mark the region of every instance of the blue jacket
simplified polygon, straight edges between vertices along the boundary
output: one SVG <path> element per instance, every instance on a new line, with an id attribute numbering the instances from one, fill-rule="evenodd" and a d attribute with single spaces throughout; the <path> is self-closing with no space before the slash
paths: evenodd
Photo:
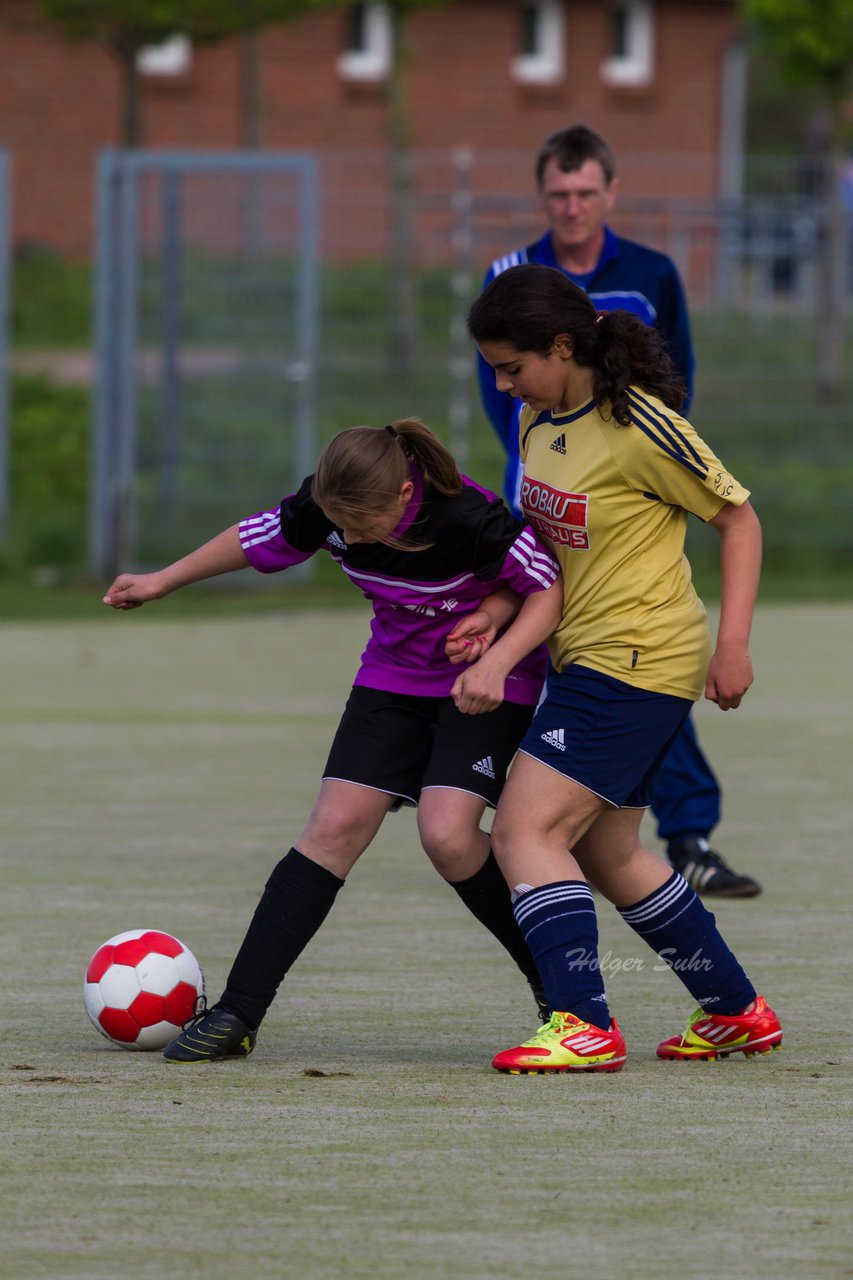
<path id="1" fill-rule="evenodd" d="M 617 235 L 605 227 L 605 242 L 598 262 L 592 271 L 583 275 L 564 273 L 588 293 L 598 310 L 628 310 L 659 330 L 687 388 L 687 397 L 682 413 L 689 413 L 695 367 L 685 295 L 676 267 L 667 255 Z M 507 453 L 504 487 L 504 497 L 518 515 L 520 475 L 518 429 L 521 401 L 496 389 L 494 372 L 478 354 L 478 375 L 484 408 Z M 483 288 L 508 267 L 530 262 L 561 269 L 554 256 L 551 235 L 549 231 L 536 242 L 495 260 L 486 275 Z"/>

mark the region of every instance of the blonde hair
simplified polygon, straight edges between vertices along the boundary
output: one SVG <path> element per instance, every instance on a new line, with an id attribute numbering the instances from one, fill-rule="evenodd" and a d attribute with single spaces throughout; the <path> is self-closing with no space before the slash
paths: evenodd
<path id="1" fill-rule="evenodd" d="M 413 462 L 423 474 L 425 488 L 446 496 L 457 493 L 463 488 L 461 477 L 452 454 L 421 421 L 411 418 L 396 421 L 384 429 L 361 426 L 349 428 L 336 435 L 320 456 L 312 482 L 312 498 L 337 525 L 359 527 L 382 514 L 398 499 L 402 486 L 411 478 L 410 469 Z M 390 537 L 389 544 L 404 546 Z"/>

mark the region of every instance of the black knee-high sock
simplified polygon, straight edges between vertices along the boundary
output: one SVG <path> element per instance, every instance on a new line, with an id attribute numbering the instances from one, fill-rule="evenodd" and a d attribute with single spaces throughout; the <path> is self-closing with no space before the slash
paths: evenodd
<path id="1" fill-rule="evenodd" d="M 239 1016 L 251 1027 L 258 1026 L 275 996 L 282 979 L 326 918 L 344 881 L 326 869 L 292 848 L 273 870 L 229 975 L 226 988 L 218 1003 Z"/>
<path id="2" fill-rule="evenodd" d="M 533 988 L 541 987 L 541 980 L 534 960 L 513 912 L 510 891 L 491 850 L 481 869 L 471 877 L 460 882 L 448 882 L 475 918 L 486 927 L 505 949 L 516 963 Z"/>

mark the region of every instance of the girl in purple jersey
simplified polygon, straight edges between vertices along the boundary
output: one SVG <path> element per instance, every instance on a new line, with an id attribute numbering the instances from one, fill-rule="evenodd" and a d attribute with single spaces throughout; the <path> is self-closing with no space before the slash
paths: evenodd
<path id="1" fill-rule="evenodd" d="M 423 424 L 408 418 L 382 430 L 357 426 L 338 435 L 321 455 L 316 472 L 275 509 L 249 517 L 158 573 L 119 575 L 103 600 L 117 610 L 133 609 L 193 582 L 247 566 L 276 573 L 326 550 L 373 605 L 372 631 L 330 752 L 317 801 L 298 840 L 272 872 L 218 1003 L 198 1014 L 163 1052 L 169 1062 L 196 1062 L 248 1055 L 254 1046 L 258 1027 L 286 973 L 324 921 L 349 871 L 371 842 L 387 813 L 403 804 L 417 805 L 419 837 L 433 864 L 518 963 L 544 1011 L 539 975 L 512 913 L 509 894 L 480 825 L 486 806 L 495 806 L 511 759 L 532 715 L 545 673 L 541 643 L 553 630 L 561 611 L 562 587 L 558 564 L 529 527 L 523 525 L 491 494 L 460 475 L 451 454 Z M 467 619 L 465 640 L 447 636 L 454 619 Z"/>

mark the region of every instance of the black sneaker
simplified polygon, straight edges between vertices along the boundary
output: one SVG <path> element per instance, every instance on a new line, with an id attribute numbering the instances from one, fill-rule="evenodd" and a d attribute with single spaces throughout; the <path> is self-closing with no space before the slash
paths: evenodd
<path id="1" fill-rule="evenodd" d="M 669 845 L 668 856 L 674 868 L 681 873 L 690 886 L 700 895 L 736 898 L 750 898 L 762 893 L 762 886 L 752 877 L 733 871 L 719 854 L 710 848 L 707 840 L 700 836 L 687 836 Z"/>
<path id="2" fill-rule="evenodd" d="M 544 1025 L 550 1022 L 551 1014 L 548 1004 L 544 986 L 540 983 L 536 983 L 530 982 L 529 985 L 535 1001 L 540 1022 Z"/>
<path id="3" fill-rule="evenodd" d="M 193 1063 L 249 1056 L 254 1047 L 257 1033 L 235 1015 L 217 1006 L 210 1009 L 203 1007 L 185 1023 L 180 1034 L 163 1049 L 163 1056 L 168 1062 Z"/>

